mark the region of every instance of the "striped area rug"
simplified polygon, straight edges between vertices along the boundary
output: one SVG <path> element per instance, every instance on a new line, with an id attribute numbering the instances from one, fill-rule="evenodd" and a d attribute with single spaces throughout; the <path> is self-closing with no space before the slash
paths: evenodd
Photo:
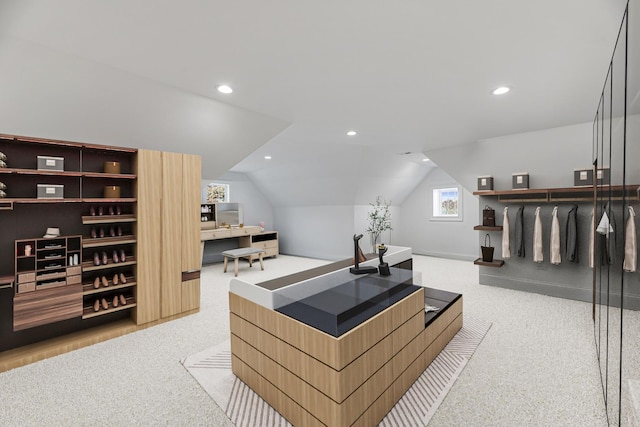
<path id="1" fill-rule="evenodd" d="M 463 327 L 378 425 L 382 427 L 426 426 L 440 404 L 444 399 L 492 324 L 464 315 Z M 189 372 L 220 407 L 237 427 L 274 426 L 290 426 L 292 425 L 231 372 L 231 355 L 228 341 L 202 352 L 188 357 L 181 362 Z"/>

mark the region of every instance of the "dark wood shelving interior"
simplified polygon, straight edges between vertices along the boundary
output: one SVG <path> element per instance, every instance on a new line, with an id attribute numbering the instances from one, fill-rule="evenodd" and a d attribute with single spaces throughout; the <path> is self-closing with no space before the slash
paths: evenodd
<path id="1" fill-rule="evenodd" d="M 499 260 L 495 259 L 491 262 L 487 262 L 482 260 L 482 258 L 479 258 L 474 261 L 474 264 L 484 266 L 490 267 L 494 267 L 498 268 L 503 266 L 504 264 L 504 260 Z"/>

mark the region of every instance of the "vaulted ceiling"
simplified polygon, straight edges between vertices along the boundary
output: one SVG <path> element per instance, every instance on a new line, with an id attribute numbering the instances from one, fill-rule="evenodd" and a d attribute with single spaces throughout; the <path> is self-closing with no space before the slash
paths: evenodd
<path id="1" fill-rule="evenodd" d="M 315 2 L 295 0 L 173 0 L 3 0 L 0 4 L 0 37 L 46 50 L 53 58 L 45 71 L 27 77 L 74 86 L 74 67 L 68 66 L 71 57 L 90 65 L 96 80 L 69 94 L 69 107 L 82 114 L 82 90 L 100 100 L 102 114 L 123 108 L 123 100 L 140 89 L 140 99 L 134 102 L 139 120 L 127 120 L 124 124 L 141 147 L 200 153 L 204 160 L 203 178 L 216 178 L 227 170 L 246 173 L 276 205 L 307 204 L 366 204 L 375 192 L 399 203 L 427 175 L 433 163 L 420 161 L 430 150 L 504 135 L 591 121 L 626 0 L 553 0 L 523 1 L 505 0 L 415 1 L 328 0 Z M 168 99 L 151 94 L 160 87 L 203 98 L 206 108 L 174 101 L 173 108 L 156 109 Z M 185 121 L 164 137 L 152 129 L 160 116 L 169 122 Z M 130 76 L 131 85 L 121 95 L 108 80 L 120 72 Z M 70 132 L 54 125 L 40 128 L 46 137 L 63 137 Z M 218 84 L 228 83 L 235 91 L 227 96 L 215 91 Z M 490 93 L 500 84 L 513 89 L 499 98 Z M 216 123 L 204 126 L 197 115 L 213 115 Z M 353 138 L 344 134 L 351 129 L 359 131 Z M 38 93 L 33 93 L 31 103 L 38 104 Z M 99 120 L 97 113 L 86 120 Z"/>

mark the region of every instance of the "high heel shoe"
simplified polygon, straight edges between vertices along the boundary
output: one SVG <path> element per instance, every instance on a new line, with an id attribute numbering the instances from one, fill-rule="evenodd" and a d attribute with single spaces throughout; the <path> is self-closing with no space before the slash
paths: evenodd
<path id="1" fill-rule="evenodd" d="M 102 263 L 103 265 L 107 265 L 108 263 L 108 258 L 106 252 L 103 251 L 102 254 Z"/>
<path id="2" fill-rule="evenodd" d="M 95 228 L 96 227 L 92 227 L 91 232 L 90 231 L 91 238 L 97 238 L 97 232 Z"/>
<path id="3" fill-rule="evenodd" d="M 119 299 L 120 299 L 120 303 L 121 305 L 125 305 L 127 304 L 126 299 L 124 296 L 125 295 L 120 294 Z"/>
<path id="4" fill-rule="evenodd" d="M 112 281 L 114 286 L 117 285 L 118 285 L 118 276 L 119 275 L 115 274 Z"/>
<path id="5" fill-rule="evenodd" d="M 99 266 L 100 264 L 100 258 L 98 252 L 96 252 L 94 253 L 93 262 L 95 266 Z"/>
<path id="6" fill-rule="evenodd" d="M 102 304 L 103 309 L 108 309 L 108 304 L 105 298 L 102 298 L 101 302 Z"/>
<path id="7" fill-rule="evenodd" d="M 123 234 L 122 228 L 119 225 L 117 228 L 117 236 L 122 236 Z"/>
<path id="8" fill-rule="evenodd" d="M 105 236 L 105 232 L 103 228 L 101 227 L 99 228 L 99 232 L 98 234 L 100 238 L 104 238 Z"/>
<path id="9" fill-rule="evenodd" d="M 104 213 L 103 207 L 101 206 L 99 206 L 98 209 L 97 214 L 100 216 L 102 216 Z"/>
<path id="10" fill-rule="evenodd" d="M 112 227 L 110 227 L 109 232 L 109 236 L 111 237 L 115 237 L 116 235 L 115 229 Z"/>
<path id="11" fill-rule="evenodd" d="M 114 213 L 115 215 L 114 208 L 113 206 L 109 206 L 108 209 L 109 216 L 110 215 L 114 215 Z"/>
<path id="12" fill-rule="evenodd" d="M 114 308 L 119 306 L 119 301 L 118 296 L 114 296 L 112 303 Z"/>
<path id="13" fill-rule="evenodd" d="M 125 262 L 126 258 L 125 252 L 124 250 L 120 250 L 120 262 Z"/>
<path id="14" fill-rule="evenodd" d="M 103 287 L 108 287 L 109 284 L 107 278 L 104 276 L 103 275 L 101 279 Z"/>
<path id="15" fill-rule="evenodd" d="M 121 208 L 120 206 L 116 206 L 116 215 L 121 215 Z"/>
<path id="16" fill-rule="evenodd" d="M 96 215 L 96 211 L 94 206 L 90 206 L 90 208 L 89 212 L 91 216 L 95 216 Z"/>
<path id="17" fill-rule="evenodd" d="M 99 311 L 100 307 L 100 302 L 97 298 L 94 303 L 94 306 L 93 307 L 95 312 Z"/>
<path id="18" fill-rule="evenodd" d="M 120 281 L 123 285 L 124 284 L 127 282 L 126 279 L 125 275 L 122 273 L 119 274 Z"/>
<path id="19" fill-rule="evenodd" d="M 119 261 L 118 255 L 116 250 L 113 250 L 112 258 L 113 258 L 114 263 L 118 263 Z"/>
<path id="20" fill-rule="evenodd" d="M 94 282 L 93 286 L 94 286 L 95 289 L 98 289 L 100 286 L 100 281 L 99 277 L 96 276 Z"/>

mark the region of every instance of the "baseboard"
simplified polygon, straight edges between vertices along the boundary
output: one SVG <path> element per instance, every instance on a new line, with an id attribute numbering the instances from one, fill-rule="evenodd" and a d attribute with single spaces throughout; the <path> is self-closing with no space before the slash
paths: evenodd
<path id="1" fill-rule="evenodd" d="M 593 293 L 590 282 L 587 288 L 577 288 L 560 283 L 546 282 L 526 279 L 510 278 L 481 273 L 479 276 L 479 284 L 521 291 L 541 294 L 555 297 L 587 302 L 592 302 L 593 297 Z M 626 309 L 635 310 L 640 310 L 640 297 L 633 295 L 625 295 L 624 300 L 624 305 Z M 620 307 L 621 303 L 621 297 L 619 293 L 611 293 L 609 297 L 611 306 Z"/>
<path id="2" fill-rule="evenodd" d="M 419 255 L 428 256 L 432 257 L 449 259 L 474 262 L 473 261 L 479 257 L 476 255 L 469 255 L 454 253 L 437 252 L 416 250 L 414 249 L 412 254 Z"/>

